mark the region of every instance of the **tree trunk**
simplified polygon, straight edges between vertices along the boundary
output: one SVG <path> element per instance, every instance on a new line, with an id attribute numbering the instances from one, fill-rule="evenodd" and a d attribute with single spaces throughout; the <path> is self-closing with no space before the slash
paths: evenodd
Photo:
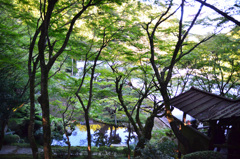
<path id="1" fill-rule="evenodd" d="M 67 159 L 70 159 L 71 151 L 71 143 L 70 143 L 68 134 L 66 128 L 64 128 L 65 134 L 67 138 L 67 142 L 66 142 L 68 146 L 68 154 Z"/>
<path id="2" fill-rule="evenodd" d="M 131 134 L 131 130 L 130 126 L 131 126 L 129 122 L 128 131 L 128 136 L 127 140 L 128 152 L 128 159 L 132 158 L 131 157 L 131 151 L 130 146 Z"/>
<path id="3" fill-rule="evenodd" d="M 39 103 L 41 104 L 42 112 L 42 118 L 43 130 L 44 148 L 44 159 L 50 159 L 52 158 L 51 143 L 51 134 L 50 123 L 50 119 L 49 114 L 50 116 L 49 107 L 49 103 L 48 86 L 48 72 L 45 68 L 41 66 L 41 95 L 38 99 Z"/>
<path id="4" fill-rule="evenodd" d="M 165 107 L 165 111 L 166 115 L 165 115 L 168 120 L 168 121 L 170 124 L 171 128 L 173 131 L 175 135 L 179 141 L 180 142 L 182 143 L 187 150 L 188 150 L 192 149 L 190 148 L 188 139 L 182 135 L 181 131 L 180 133 L 178 126 L 177 128 L 177 123 L 174 119 L 171 111 L 170 104 L 170 100 L 167 92 L 167 88 L 161 85 L 161 94 L 163 98 Z"/>
<path id="5" fill-rule="evenodd" d="M 3 142 L 5 134 L 5 127 L 7 124 L 7 120 L 3 120 L 2 122 L 1 120 L 1 127 L 2 127 L 1 131 L 1 135 L 0 146 L 0 151 L 2 148 Z"/>
<path id="6" fill-rule="evenodd" d="M 38 149 L 37 145 L 35 141 L 34 132 L 35 116 L 35 89 L 34 82 L 35 78 L 35 74 L 29 76 L 30 82 L 30 120 L 28 128 L 28 138 L 30 142 L 30 144 L 32 151 L 33 158 L 36 159 L 38 158 Z"/>
<path id="7" fill-rule="evenodd" d="M 71 76 L 75 75 L 74 74 L 74 59 L 72 57 L 72 65 Z"/>
<path id="8" fill-rule="evenodd" d="M 117 111 L 117 107 L 115 106 L 114 118 L 115 122 L 115 126 L 117 126 L 117 115 L 116 117 Z"/>
<path id="9" fill-rule="evenodd" d="M 145 126 L 143 130 L 143 136 L 140 137 L 138 142 L 135 148 L 134 157 L 141 156 L 141 154 L 142 148 L 143 150 L 146 144 L 146 142 L 148 142 L 151 138 L 152 136 L 151 135 L 154 124 L 154 115 L 150 115 L 152 116 L 148 117 L 145 123 Z"/>
<path id="10" fill-rule="evenodd" d="M 144 150 L 146 140 L 143 136 L 139 137 L 138 135 L 138 140 L 139 140 L 135 148 L 134 153 L 134 157 L 141 156 L 141 152 L 143 148 Z"/>
<path id="11" fill-rule="evenodd" d="M 67 125 L 65 121 L 65 116 L 64 115 L 68 109 L 69 108 L 69 104 L 67 104 L 66 108 L 62 115 L 63 126 L 64 128 L 64 132 L 67 139 L 66 144 L 67 142 L 68 148 L 68 152 L 67 159 L 70 159 L 71 153 L 71 144 L 69 140 L 69 135 L 66 128 Z"/>
<path id="12" fill-rule="evenodd" d="M 87 130 L 87 134 L 88 148 L 87 150 L 88 154 L 88 159 L 92 159 L 91 148 L 91 134 L 90 130 L 89 117 L 88 110 L 85 110 L 85 119 Z"/>

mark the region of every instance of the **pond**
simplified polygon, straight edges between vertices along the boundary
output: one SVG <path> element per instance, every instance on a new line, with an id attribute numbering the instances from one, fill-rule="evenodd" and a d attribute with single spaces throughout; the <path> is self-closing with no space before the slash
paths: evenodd
<path id="1" fill-rule="evenodd" d="M 127 144 L 127 141 L 129 134 L 128 128 L 124 127 L 117 127 L 110 125 L 105 124 L 96 122 L 95 122 L 90 125 L 91 130 L 92 142 L 92 146 L 98 146 L 96 147 L 103 146 L 109 146 L 113 144 L 118 144 L 123 146 Z M 72 133 L 69 137 L 70 142 L 72 147 L 73 146 L 87 146 L 87 134 L 86 125 L 78 124 L 77 124 L 74 131 Z M 66 146 L 68 145 L 64 142 L 66 141 L 66 137 L 67 136 L 63 135 L 63 140 L 57 140 L 53 139 L 52 145 Z M 137 136 L 135 132 L 131 132 L 130 135 L 131 137 L 130 144 L 136 144 L 137 142 Z"/>

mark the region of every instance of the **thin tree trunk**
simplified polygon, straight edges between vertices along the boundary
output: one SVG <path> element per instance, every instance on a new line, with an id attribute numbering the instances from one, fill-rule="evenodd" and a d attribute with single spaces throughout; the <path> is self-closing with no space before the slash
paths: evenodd
<path id="1" fill-rule="evenodd" d="M 127 141 L 128 151 L 128 159 L 132 158 L 131 157 L 131 151 L 130 147 L 131 133 L 131 127 L 129 126 L 131 126 L 129 122 L 128 128 L 128 132 L 129 132 Z"/>
<path id="2" fill-rule="evenodd" d="M 71 145 L 69 140 L 69 136 L 67 134 L 67 138 L 68 150 L 68 157 L 66 158 L 70 159 L 71 151 Z"/>
<path id="3" fill-rule="evenodd" d="M 112 144 L 113 140 L 113 126 L 110 126 L 110 131 L 109 144 L 106 146 L 110 146 Z"/>
<path id="4" fill-rule="evenodd" d="M 5 130 L 4 132 L 5 128 L 6 124 L 7 126 L 7 120 L 3 120 L 2 122 L 1 120 L 1 127 L 2 125 L 1 134 L 0 147 L 0 151 L 2 148 L 3 142 L 5 134 Z"/>
<path id="5" fill-rule="evenodd" d="M 46 71 L 46 68 L 42 67 L 41 70 L 41 95 L 38 99 L 39 103 L 41 104 L 42 112 L 42 118 L 43 130 L 44 148 L 44 159 L 50 159 L 52 158 L 51 141 L 51 137 L 50 120 L 49 102 L 48 87 L 48 71 Z"/>
<path id="6" fill-rule="evenodd" d="M 117 126 L 117 115 L 116 117 L 117 111 L 117 106 L 115 104 L 115 107 L 114 117 L 115 121 L 115 126 Z"/>
<path id="7" fill-rule="evenodd" d="M 38 159 L 38 148 L 35 140 L 34 133 L 34 127 L 35 117 L 34 118 L 33 115 L 30 115 L 30 120 L 28 128 L 28 138 L 30 142 L 30 144 L 32 151 L 32 155 L 34 159 Z M 34 114 L 34 117 L 35 115 L 35 110 L 31 110 L 33 108 L 30 108 L 30 113 L 30 114 Z"/>
<path id="8" fill-rule="evenodd" d="M 88 154 L 88 159 L 92 159 L 91 148 L 91 134 L 90 130 L 89 117 L 88 111 L 89 110 L 85 111 L 85 119 L 87 130 L 87 136 L 88 146 L 87 150 Z"/>
<path id="9" fill-rule="evenodd" d="M 71 74 L 73 77 L 74 71 L 74 67 L 73 64 L 74 66 L 74 61 L 72 57 L 72 67 Z"/>
<path id="10" fill-rule="evenodd" d="M 69 136 L 66 128 L 65 118 L 64 115 L 68 108 L 68 106 L 65 111 L 62 115 L 63 124 L 65 136 L 67 137 L 67 142 L 66 142 L 68 146 L 68 154 L 67 159 L 70 159 L 71 151 L 71 144 L 69 140 Z"/>
<path id="11" fill-rule="evenodd" d="M 36 31 L 31 42 L 29 49 L 28 66 L 28 72 L 30 87 L 30 92 L 29 96 L 30 102 L 30 120 L 28 128 L 28 138 L 30 142 L 30 145 L 32 149 L 32 154 L 34 159 L 37 159 L 38 157 L 38 148 L 35 139 L 34 135 L 35 113 L 35 82 L 37 66 L 39 62 L 39 57 L 37 57 L 35 62 L 34 63 L 33 52 L 34 46 L 38 36 L 42 27 L 42 24 Z"/>
<path id="12" fill-rule="evenodd" d="M 35 73 L 33 73 L 29 76 L 30 82 L 30 120 L 28 128 L 28 138 L 30 142 L 30 145 L 32 150 L 32 154 L 34 159 L 38 159 L 38 148 L 35 140 L 34 133 L 35 117 L 35 88 L 34 83 L 35 77 Z"/>
<path id="13" fill-rule="evenodd" d="M 68 154 L 67 159 L 70 159 L 71 153 L 71 144 L 69 140 L 69 137 L 67 131 L 65 127 L 65 123 L 64 126 L 64 128 L 65 134 L 67 138 L 67 142 L 66 142 L 68 146 Z"/>

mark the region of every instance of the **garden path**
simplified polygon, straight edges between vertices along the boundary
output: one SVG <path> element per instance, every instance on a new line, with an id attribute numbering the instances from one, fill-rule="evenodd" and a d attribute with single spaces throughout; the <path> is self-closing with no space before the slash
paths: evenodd
<path id="1" fill-rule="evenodd" d="M 32 152 L 31 148 L 21 148 L 17 146 L 3 145 L 2 150 L 1 148 L 0 154 L 32 154 Z M 39 149 L 39 152 L 44 151 L 41 149 Z"/>

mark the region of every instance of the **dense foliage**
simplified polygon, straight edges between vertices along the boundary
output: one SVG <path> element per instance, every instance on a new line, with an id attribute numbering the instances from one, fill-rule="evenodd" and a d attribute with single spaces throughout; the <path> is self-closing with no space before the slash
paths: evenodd
<path id="1" fill-rule="evenodd" d="M 189 153 L 191 154 L 184 155 L 183 159 L 223 159 L 224 157 L 219 152 L 207 151 L 198 151 L 200 152 Z"/>
<path id="2" fill-rule="evenodd" d="M 227 97 L 236 98 L 240 96 L 239 80 L 240 76 L 239 28 L 237 20 L 233 18 L 239 11 L 239 5 L 234 3 L 226 5 L 224 12 L 220 12 L 217 8 L 200 0 L 193 1 L 177 1 L 171 0 L 150 2 L 149 1 L 95 0 L 80 1 L 76 0 L 69 1 L 63 0 L 34 1 L 30 0 L 19 1 L 15 0 L 0 0 L 0 37 L 0 105 L 1 137 L 4 137 L 4 129 L 9 121 L 13 123 L 20 119 L 18 126 L 22 126 L 22 131 L 28 138 L 33 151 L 33 157 L 37 158 L 37 146 L 34 138 L 38 137 L 43 141 L 45 158 L 51 158 L 51 136 L 62 136 L 59 132 L 67 134 L 75 120 L 81 120 L 86 123 L 88 134 L 88 155 L 91 159 L 91 149 L 90 118 L 117 125 L 123 124 L 128 125 L 136 132 L 139 138 L 139 142 L 136 149 L 142 149 L 147 145 L 143 155 L 148 151 L 160 150 L 159 153 L 165 153 L 163 145 L 152 146 L 148 144 L 152 136 L 152 131 L 154 124 L 154 118 L 166 116 L 170 122 L 173 131 L 182 142 L 184 140 L 178 130 L 171 113 L 170 98 L 186 90 L 192 86 Z M 214 9 L 213 16 L 209 17 L 207 8 Z M 195 32 L 194 28 L 200 26 L 201 32 Z M 140 150 L 134 155 L 142 155 Z M 172 148 L 171 143 L 164 143 Z M 202 28 L 210 28 L 207 32 Z"/>

